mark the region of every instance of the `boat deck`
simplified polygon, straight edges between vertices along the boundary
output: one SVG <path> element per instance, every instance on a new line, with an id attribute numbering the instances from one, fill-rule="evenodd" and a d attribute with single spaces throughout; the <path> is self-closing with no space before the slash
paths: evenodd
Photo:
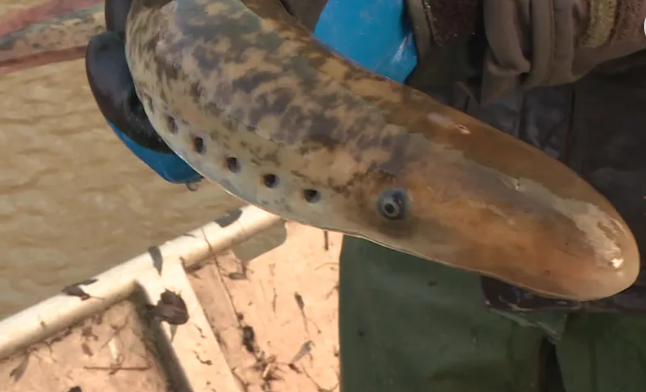
<path id="1" fill-rule="evenodd" d="M 159 247 L 153 247 L 145 254 L 92 279 L 74 286 L 66 292 L 0 322 L 0 390 L 7 392 L 49 391 L 54 392 L 134 392 L 181 391 L 254 392 L 259 391 L 290 392 L 330 392 L 338 388 L 338 351 L 337 318 L 338 259 L 341 243 L 340 235 L 282 221 L 251 206 L 228 217 Z M 164 289 L 176 293 L 186 304 L 189 321 L 180 325 L 170 324 L 154 314 L 151 306 L 157 304 Z"/>

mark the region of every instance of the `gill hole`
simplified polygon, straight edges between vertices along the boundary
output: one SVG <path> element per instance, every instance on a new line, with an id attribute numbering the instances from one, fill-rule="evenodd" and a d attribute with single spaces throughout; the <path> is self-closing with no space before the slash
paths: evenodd
<path id="1" fill-rule="evenodd" d="M 199 137 L 193 137 L 193 144 L 195 152 L 202 154 L 205 150 L 205 147 L 203 138 Z"/>
<path id="2" fill-rule="evenodd" d="M 273 188 L 278 185 L 278 178 L 276 175 L 272 174 L 267 174 L 262 177 L 263 184 L 269 188 Z"/>
<path id="3" fill-rule="evenodd" d="M 170 116 L 168 116 L 166 120 L 168 129 L 171 134 L 175 134 L 179 131 L 178 130 L 177 124 L 174 118 Z"/>
<path id="4" fill-rule="evenodd" d="M 302 192 L 304 200 L 310 203 L 315 203 L 319 201 L 321 197 L 320 192 L 316 190 L 311 189 L 307 189 Z M 266 187 L 271 188 L 275 188 L 279 183 L 279 179 L 277 175 L 269 173 L 262 176 L 262 182 Z M 240 172 L 240 164 L 239 160 L 235 157 L 228 157 L 225 161 L 225 165 L 230 172 L 235 173 Z"/>
<path id="5" fill-rule="evenodd" d="M 229 171 L 236 173 L 240 170 L 240 164 L 238 159 L 234 157 L 230 157 L 226 159 L 225 164 Z"/>
<path id="6" fill-rule="evenodd" d="M 320 194 L 317 190 L 308 189 L 303 191 L 303 196 L 305 200 L 306 201 L 310 203 L 315 203 L 319 201 L 320 199 Z"/>

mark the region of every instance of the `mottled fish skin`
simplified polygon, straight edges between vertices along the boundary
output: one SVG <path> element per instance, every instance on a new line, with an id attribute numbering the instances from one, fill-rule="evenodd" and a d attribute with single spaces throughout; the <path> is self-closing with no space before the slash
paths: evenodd
<path id="1" fill-rule="evenodd" d="M 410 88 L 370 72 L 337 55 L 318 42 L 277 3 L 270 0 L 134 0 L 127 23 L 127 56 L 138 94 L 155 128 L 173 150 L 205 177 L 217 183 L 234 196 L 289 220 L 366 239 L 387 247 L 458 268 L 478 272 L 548 296 L 580 300 L 590 300 L 610 296 L 632 285 L 639 271 L 639 256 L 634 236 L 609 202 L 567 167 L 533 147 Z"/>

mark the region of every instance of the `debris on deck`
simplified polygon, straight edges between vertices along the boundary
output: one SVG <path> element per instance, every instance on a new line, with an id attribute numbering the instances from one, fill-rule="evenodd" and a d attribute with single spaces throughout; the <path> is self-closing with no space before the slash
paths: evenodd
<path id="1" fill-rule="evenodd" d="M 224 253 L 215 255 L 199 266 L 187 271 L 188 280 L 213 332 L 202 336 L 215 336 L 240 392 L 338 392 L 339 375 L 338 352 L 338 260 L 342 238 L 339 234 L 326 232 L 293 223 L 287 223 L 276 228 L 260 234 Z M 184 392 L 180 369 L 169 369 L 181 362 L 169 357 L 160 341 L 167 338 L 158 330 L 159 322 L 170 322 L 172 328 L 200 328 L 189 320 L 180 294 L 168 290 L 156 305 L 146 304 L 136 295 L 84 320 L 54 336 L 0 361 L 0 391 L 7 392 L 167 392 Z M 270 242 L 277 234 L 283 244 L 261 254 L 258 250 L 259 244 Z M 198 365 L 207 369 L 218 361 L 200 357 Z M 184 347 L 180 355 L 199 354 L 198 341 L 195 348 Z"/>
<path id="2" fill-rule="evenodd" d="M 139 323 L 135 307 L 131 302 L 125 301 L 113 306 L 103 313 L 90 317 L 54 336 L 0 362 L 0 390 L 6 392 L 29 392 L 33 391 L 62 392 L 74 391 L 89 392 L 95 391 L 108 392 L 138 391 L 161 392 L 169 391 L 164 374 L 158 362 L 154 347 L 143 325 Z"/>
<path id="3" fill-rule="evenodd" d="M 240 270 L 240 261 L 230 252 L 215 257 L 213 262 L 193 273 L 189 274 L 189 278 L 231 368 L 238 381 L 244 385 L 241 391 L 252 392 L 266 391 L 279 392 L 315 392 L 338 391 L 339 374 L 338 353 L 338 299 L 336 290 L 329 294 L 338 282 L 338 262 L 342 237 L 334 232 L 329 234 L 329 250 L 324 250 L 326 239 L 323 231 L 287 222 L 287 236 L 284 244 L 248 262 L 247 279 L 230 279 L 227 274 Z M 310 347 L 301 359 L 297 357 L 303 346 Z M 304 305 L 303 312 L 294 296 L 299 295 Z"/>

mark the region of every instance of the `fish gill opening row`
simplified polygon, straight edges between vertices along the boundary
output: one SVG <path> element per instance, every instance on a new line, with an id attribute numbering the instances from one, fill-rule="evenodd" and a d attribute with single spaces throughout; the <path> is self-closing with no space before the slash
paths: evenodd
<path id="1" fill-rule="evenodd" d="M 275 173 L 262 174 L 261 181 L 264 186 L 268 188 L 275 188 L 279 186 L 279 178 Z M 241 166 L 239 159 L 235 157 L 231 156 L 225 159 L 224 163 L 224 167 L 232 173 L 236 174 L 240 172 Z M 315 203 L 319 201 L 321 197 L 320 192 L 314 189 L 306 189 L 302 191 L 302 196 L 305 201 L 309 203 Z M 203 138 L 199 137 L 192 137 L 194 151 L 199 154 L 203 154 L 206 150 Z M 171 121 L 172 117 L 169 117 L 169 124 L 175 124 L 174 119 Z M 168 129 L 173 129 L 170 125 Z"/>

